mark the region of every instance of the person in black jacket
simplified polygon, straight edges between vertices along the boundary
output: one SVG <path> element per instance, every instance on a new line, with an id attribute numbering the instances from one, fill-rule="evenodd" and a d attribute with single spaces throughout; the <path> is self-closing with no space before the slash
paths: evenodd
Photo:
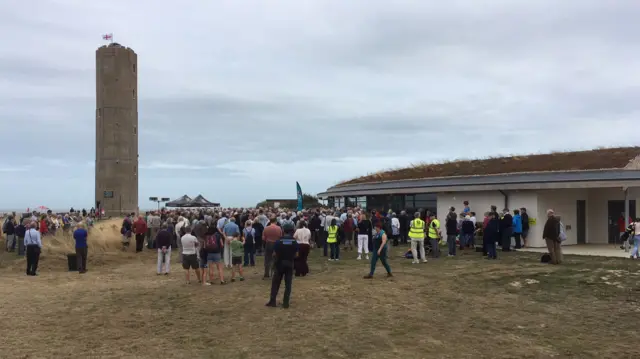
<path id="1" fill-rule="evenodd" d="M 311 238 L 311 248 L 318 247 L 319 247 L 320 240 L 321 236 L 321 229 L 322 231 L 321 224 L 320 213 L 316 211 L 311 218 L 309 223 L 309 227 L 308 227 L 311 232 L 312 237 Z"/>
<path id="2" fill-rule="evenodd" d="M 17 255 L 20 256 L 24 256 L 25 254 L 25 250 L 24 239 L 26 232 L 26 224 L 28 220 L 28 218 L 22 218 L 17 226 L 16 225 L 15 232 L 18 249 Z"/>
<path id="3" fill-rule="evenodd" d="M 401 213 L 399 217 L 398 218 L 400 226 L 399 228 L 400 238 L 400 243 L 405 244 L 409 243 L 408 242 L 409 222 L 410 224 L 409 218 L 406 213 L 406 211 L 401 211 Z"/>
<path id="4" fill-rule="evenodd" d="M 510 251 L 511 243 L 511 238 L 513 231 L 513 216 L 509 213 L 509 209 L 505 208 L 503 211 L 503 215 L 500 221 L 500 232 L 502 252 L 506 252 Z"/>
<path id="5" fill-rule="evenodd" d="M 456 248 L 457 224 L 457 215 L 455 212 L 455 208 L 451 207 L 449 213 L 446 218 L 445 223 L 447 238 L 448 252 L 448 256 L 456 256 Z"/>
<path id="6" fill-rule="evenodd" d="M 9 215 L 3 227 L 3 231 L 6 236 L 6 252 L 13 252 L 15 249 L 16 240 L 15 231 L 15 223 L 13 215 Z"/>
<path id="7" fill-rule="evenodd" d="M 488 221 L 487 225 L 484 229 L 483 234 L 483 242 L 487 252 L 487 259 L 497 259 L 496 243 L 499 239 L 499 224 L 498 214 L 495 212 L 491 212 L 489 216 L 490 216 L 490 220 Z"/>
<path id="8" fill-rule="evenodd" d="M 522 245 L 523 249 L 527 247 L 527 240 L 528 234 L 530 227 L 529 223 L 529 219 L 526 208 L 522 207 L 524 208 L 520 208 L 522 223 L 522 234 L 521 236 L 523 241 Z"/>
<path id="9" fill-rule="evenodd" d="M 294 227 L 291 223 L 285 222 L 282 226 L 284 236 L 275 242 L 273 249 L 273 253 L 275 264 L 275 270 L 272 281 L 270 299 L 266 306 L 271 307 L 276 307 L 276 298 L 283 278 L 285 282 L 285 290 L 283 300 L 283 308 L 288 308 L 290 303 L 290 297 L 292 289 L 294 262 L 299 250 L 299 246 L 297 242 L 293 237 Z"/>

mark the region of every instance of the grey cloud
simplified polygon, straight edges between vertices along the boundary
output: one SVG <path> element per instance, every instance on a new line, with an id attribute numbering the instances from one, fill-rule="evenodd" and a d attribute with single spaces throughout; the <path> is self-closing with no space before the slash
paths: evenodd
<path id="1" fill-rule="evenodd" d="M 0 165 L 0 181 L 12 181 L 22 175 L 1 170 L 22 168 L 27 162 L 35 168 L 53 169 L 45 175 L 62 183 L 61 193 L 79 192 L 92 197 L 93 169 L 85 164 L 95 159 L 94 53 L 103 32 L 113 32 L 117 41 L 133 48 L 139 55 L 139 133 L 141 198 L 162 193 L 175 196 L 213 188 L 230 188 L 212 196 L 227 204 L 252 204 L 268 196 L 287 196 L 292 190 L 286 180 L 269 181 L 235 177 L 232 170 L 216 167 L 239 161 L 253 167 L 250 173 L 262 173 L 263 160 L 275 162 L 287 176 L 308 176 L 304 191 L 321 191 L 347 174 L 308 167 L 298 174 L 294 163 L 310 160 L 336 161 L 346 157 L 359 157 L 366 171 L 377 171 L 375 158 L 392 157 L 391 163 L 408 161 L 533 152 L 635 143 L 632 131 L 614 131 L 609 126 L 630 127 L 637 122 L 640 82 L 632 75 L 640 70 L 635 36 L 640 30 L 640 5 L 633 1 L 547 0 L 523 2 L 503 0 L 434 2 L 401 0 L 395 2 L 355 0 L 347 2 L 285 2 L 287 14 L 266 8 L 258 13 L 241 5 L 197 4 L 169 9 L 159 0 L 154 17 L 147 16 L 146 4 L 115 0 L 107 4 L 91 2 L 41 2 L 36 12 L 28 3 L 8 2 L 0 3 L 0 31 L 10 35 L 0 53 L 0 123 L 13 125 L 3 145 L 20 151 Z M 53 170 L 58 160 L 73 165 L 60 171 Z M 53 194 L 43 200 L 66 202 Z"/>

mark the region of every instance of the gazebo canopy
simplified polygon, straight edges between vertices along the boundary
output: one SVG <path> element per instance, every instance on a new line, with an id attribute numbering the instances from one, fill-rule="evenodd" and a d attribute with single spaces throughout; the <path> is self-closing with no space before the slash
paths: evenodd
<path id="1" fill-rule="evenodd" d="M 192 201 L 193 200 L 190 197 L 186 195 L 186 194 L 172 201 L 166 203 L 165 207 L 183 207 Z"/>
<path id="2" fill-rule="evenodd" d="M 214 203 L 209 201 L 201 195 L 197 195 L 194 199 L 190 201 L 185 205 L 182 206 L 185 207 L 218 207 L 221 205 L 218 203 Z"/>

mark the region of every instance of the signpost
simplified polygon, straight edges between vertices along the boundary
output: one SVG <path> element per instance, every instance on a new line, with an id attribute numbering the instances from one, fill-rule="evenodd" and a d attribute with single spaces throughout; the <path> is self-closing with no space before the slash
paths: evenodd
<path id="1" fill-rule="evenodd" d="M 160 203 L 162 203 L 170 201 L 170 198 L 166 197 L 149 197 L 149 200 L 153 202 L 156 202 L 158 207 L 158 210 L 160 210 Z"/>

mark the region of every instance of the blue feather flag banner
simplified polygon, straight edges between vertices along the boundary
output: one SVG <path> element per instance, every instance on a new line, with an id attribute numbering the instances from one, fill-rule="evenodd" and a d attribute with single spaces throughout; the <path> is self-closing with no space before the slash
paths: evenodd
<path id="1" fill-rule="evenodd" d="M 301 188 L 299 183 L 297 182 L 296 181 L 297 193 L 297 210 L 300 211 L 303 209 L 303 196 Z"/>

